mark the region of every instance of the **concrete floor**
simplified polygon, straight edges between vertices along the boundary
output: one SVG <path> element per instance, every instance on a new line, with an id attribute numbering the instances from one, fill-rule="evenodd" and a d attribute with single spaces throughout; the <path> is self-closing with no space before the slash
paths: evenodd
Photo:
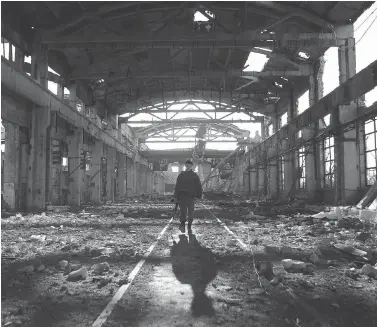
<path id="1" fill-rule="evenodd" d="M 377 281 L 362 275 L 355 280 L 343 274 L 353 264 L 353 260 L 341 258 L 323 258 L 325 264 L 316 266 L 312 275 L 295 274 L 285 272 L 278 257 L 264 251 L 265 245 L 290 246 L 305 256 L 313 251 L 314 244 L 329 238 L 329 231 L 316 235 L 323 222 L 308 223 L 308 214 L 294 218 L 293 214 L 278 218 L 267 214 L 259 219 L 247 218 L 250 208 L 222 208 L 211 202 L 205 202 L 206 207 L 196 208 L 193 235 L 179 233 L 177 220 L 173 220 L 149 256 L 131 284 L 102 326 L 251 326 L 377 326 L 376 302 L 377 294 Z M 53 214 L 41 216 L 16 217 L 2 220 L 2 326 L 91 326 L 114 296 L 122 283 L 140 261 L 169 221 L 172 206 L 151 202 L 129 203 L 87 208 L 84 212 Z M 58 267 L 60 260 L 67 260 L 73 269 L 86 266 L 89 274 L 85 280 L 70 283 L 66 279 L 68 274 Z M 278 285 L 273 285 L 254 269 L 254 262 L 272 262 L 275 275 L 282 278 Z M 99 277 L 93 273 L 93 264 L 107 261 L 111 269 Z M 253 249 L 254 257 L 235 241 L 235 236 Z M 231 235 L 214 217 L 224 222 L 236 236 Z M 358 247 L 373 248 L 376 238 Z M 101 285 L 101 278 L 107 278 L 107 285 Z M 375 238 L 376 229 L 370 229 Z M 37 237 L 46 235 L 45 241 Z"/>

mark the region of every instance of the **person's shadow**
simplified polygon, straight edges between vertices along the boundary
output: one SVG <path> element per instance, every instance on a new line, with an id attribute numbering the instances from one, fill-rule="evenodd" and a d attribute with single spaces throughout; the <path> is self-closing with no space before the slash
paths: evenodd
<path id="1" fill-rule="evenodd" d="M 214 314 L 214 310 L 211 299 L 205 294 L 205 290 L 208 284 L 216 277 L 217 271 L 213 253 L 209 249 L 202 246 L 200 244 L 197 240 L 195 235 L 190 234 L 188 239 L 186 235 L 179 235 L 179 242 L 174 244 L 171 250 L 172 269 L 178 281 L 182 283 L 191 285 L 194 295 L 194 296 L 191 306 L 192 312 L 194 316 L 206 315 L 210 316 Z"/>

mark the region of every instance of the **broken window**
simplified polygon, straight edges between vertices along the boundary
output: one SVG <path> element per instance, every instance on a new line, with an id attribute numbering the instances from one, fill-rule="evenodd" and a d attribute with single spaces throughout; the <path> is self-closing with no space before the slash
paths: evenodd
<path id="1" fill-rule="evenodd" d="M 306 154 L 305 147 L 303 147 L 298 150 L 297 164 L 298 183 L 298 187 L 299 189 L 303 189 L 306 188 Z"/>
<path id="2" fill-rule="evenodd" d="M 365 122 L 365 137 L 366 159 L 366 181 L 367 185 L 372 185 L 375 183 L 377 175 L 377 117 L 372 119 Z"/>
<path id="3" fill-rule="evenodd" d="M 242 71 L 248 71 L 261 72 L 264 68 L 269 59 L 266 55 L 258 53 L 252 52 L 251 51 L 246 62 L 244 66 L 246 66 L 246 68 Z"/>
<path id="4" fill-rule="evenodd" d="M 323 150 L 324 152 L 324 187 L 326 188 L 330 188 L 334 187 L 335 178 L 334 171 L 334 137 L 329 137 L 324 140 Z"/>
<path id="5" fill-rule="evenodd" d="M 284 156 L 281 156 L 279 159 L 279 188 L 280 190 L 284 190 L 284 182 L 285 184 L 284 177 Z"/>
<path id="6" fill-rule="evenodd" d="M 281 128 L 287 124 L 288 120 L 288 113 L 286 112 L 280 116 L 279 121 L 279 128 Z"/>

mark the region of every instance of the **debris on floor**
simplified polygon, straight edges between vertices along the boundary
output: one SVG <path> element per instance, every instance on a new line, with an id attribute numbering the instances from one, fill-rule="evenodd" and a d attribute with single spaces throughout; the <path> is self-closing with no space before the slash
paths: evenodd
<path id="1" fill-rule="evenodd" d="M 259 312 L 276 303 L 276 314 L 282 322 L 289 316 L 289 323 L 300 316 L 300 327 L 309 326 L 313 319 L 300 313 L 299 306 L 286 307 L 292 300 L 291 291 L 311 306 L 316 306 L 319 301 L 338 311 L 322 311 L 341 326 L 347 305 L 342 299 L 352 301 L 356 297 L 365 304 L 363 314 L 356 317 L 357 325 L 366 325 L 363 319 L 376 319 L 376 312 L 366 310 L 377 296 L 377 227 L 373 219 L 366 219 L 356 207 L 331 207 L 301 204 L 295 207 L 286 204 L 238 199 L 223 199 L 219 197 L 215 200 L 206 202 L 206 208 L 196 208 L 193 228 L 199 242 L 214 253 L 218 271 L 217 276 L 208 287 L 209 299 L 213 301 L 218 314 L 217 321 L 230 325 L 251 310 L 249 306 L 253 306 Z M 54 210 L 36 214 L 15 214 L 2 220 L 2 245 L 3 321 L 10 326 L 19 320 L 24 326 L 36 326 L 41 324 L 36 313 L 43 303 L 55 303 L 60 307 L 75 299 L 81 318 L 91 321 L 101 312 L 119 287 L 130 283 L 129 274 L 144 255 L 172 216 L 173 205 L 169 203 L 170 196 L 162 201 L 152 198 L 137 197 L 122 203 L 112 203 L 102 206 L 87 206 L 75 211 Z M 152 254 L 146 263 L 156 267 L 169 258 L 170 249 L 178 243 L 178 236 L 172 237 L 168 232 L 161 240 L 161 254 Z M 212 216 L 219 218 L 247 247 L 247 252 Z M 73 312 L 65 321 L 65 326 L 77 326 L 81 323 Z M 21 315 L 17 313 L 21 293 L 25 309 Z M 260 316 L 252 314 L 254 320 L 267 321 L 269 315 Z M 146 283 L 140 281 L 140 286 L 132 286 L 136 291 L 146 287 Z M 149 274 L 141 272 L 140 278 L 148 278 Z M 179 296 L 189 296 L 190 292 L 185 291 Z M 286 326 L 269 322 L 269 326 Z M 171 233 L 178 233 L 174 224 Z M 251 318 L 245 315 L 245 324 Z M 278 306 L 285 309 L 279 314 Z M 233 319 L 228 315 L 231 310 Z M 296 318 L 290 312 L 296 312 Z M 10 310 L 15 314 L 9 315 Z"/>

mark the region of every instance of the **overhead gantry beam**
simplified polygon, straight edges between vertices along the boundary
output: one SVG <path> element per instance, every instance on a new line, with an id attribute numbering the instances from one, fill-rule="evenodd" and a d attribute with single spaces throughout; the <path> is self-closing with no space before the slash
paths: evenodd
<path id="1" fill-rule="evenodd" d="M 108 46 L 112 49 L 125 48 L 132 50 L 137 49 L 176 48 L 178 49 L 182 47 L 189 48 L 245 48 L 262 47 L 269 48 L 288 47 L 311 46 L 326 47 L 343 45 L 345 41 L 334 34 L 336 33 L 301 33 L 296 35 L 287 33 L 280 35 L 269 33 L 261 33 L 250 31 L 246 31 L 236 35 L 225 33 L 214 32 L 204 33 L 189 33 L 176 35 L 172 34 L 161 35 L 157 37 L 153 34 L 141 33 L 135 33 L 130 37 L 115 35 L 110 35 L 106 37 L 98 34 L 83 36 L 77 36 L 73 35 L 65 37 L 59 37 L 52 33 L 43 33 L 40 38 L 42 44 L 48 44 L 50 49 L 79 48 L 87 49 Z"/>
<path id="2" fill-rule="evenodd" d="M 266 110 L 269 111 L 273 109 L 270 104 L 266 104 L 256 98 L 247 95 L 245 96 L 235 96 L 230 92 L 221 93 L 221 97 L 218 92 L 189 93 L 191 92 L 181 93 L 177 92 L 176 94 L 167 92 L 162 96 L 161 91 L 148 97 L 139 98 L 136 100 L 127 101 L 127 98 L 123 100 L 123 104 L 120 105 L 118 112 L 121 115 L 127 113 L 131 113 L 135 114 L 145 112 L 167 112 L 171 105 L 184 103 L 185 105 L 198 104 L 202 104 L 211 105 L 214 109 L 215 112 L 246 112 L 244 113 L 256 112 L 264 114 Z"/>
<path id="3" fill-rule="evenodd" d="M 230 77 L 250 79 L 257 77 L 283 77 L 306 76 L 313 74 L 312 67 L 310 64 L 300 64 L 297 70 L 264 71 L 259 72 L 251 71 L 244 71 L 240 69 L 216 70 L 203 69 L 199 70 L 166 71 L 144 72 L 134 74 L 130 73 L 127 77 L 124 72 L 119 72 L 87 73 L 83 73 L 73 72 L 70 78 L 73 80 L 99 80 L 105 78 L 109 81 L 131 80 L 133 78 L 149 78 L 147 79 L 156 78 L 160 79 L 171 78 L 193 78 L 197 77 L 202 78 L 225 78 Z"/>
<path id="4" fill-rule="evenodd" d="M 190 128 L 194 127 L 198 127 L 203 124 L 210 126 L 212 130 L 215 130 L 223 133 L 227 133 L 232 135 L 236 138 L 243 137 L 246 131 L 241 129 L 236 126 L 222 122 L 218 123 L 211 122 L 211 120 L 197 118 L 195 119 L 190 118 L 186 119 L 182 119 L 178 121 L 173 122 L 152 124 L 145 127 L 141 128 L 136 131 L 136 135 L 140 138 L 146 138 L 151 137 L 151 133 L 159 133 L 170 130 L 174 129 L 178 125 L 180 129 L 186 127 Z"/>
<path id="5" fill-rule="evenodd" d="M 260 123 L 264 120 L 258 116 L 256 119 L 252 119 L 248 120 L 237 119 L 233 120 L 229 119 L 221 120 L 223 119 L 208 119 L 208 123 L 226 123 L 230 124 L 235 123 Z M 150 124 L 152 123 L 156 125 L 161 124 L 172 123 L 175 125 L 179 125 L 181 124 L 179 120 L 169 120 L 162 119 L 164 120 L 146 121 L 148 120 L 130 121 L 125 122 L 130 125 L 135 124 Z M 202 121 L 193 119 L 191 122 L 193 124 L 198 124 L 203 123 Z M 118 119 L 122 123 L 126 123 L 124 122 L 126 121 Z"/>

